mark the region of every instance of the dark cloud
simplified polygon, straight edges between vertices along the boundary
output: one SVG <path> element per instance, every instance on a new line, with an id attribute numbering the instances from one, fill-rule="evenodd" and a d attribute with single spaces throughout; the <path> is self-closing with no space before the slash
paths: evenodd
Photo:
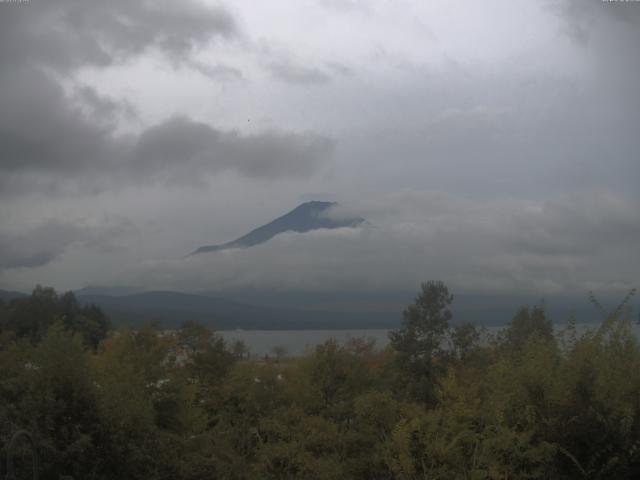
<path id="1" fill-rule="evenodd" d="M 59 256 L 77 239 L 81 231 L 75 225 L 52 221 L 23 233 L 10 235 L 4 234 L 0 235 L 0 270 L 14 268 L 32 268 L 46 265 Z"/>
<path id="2" fill-rule="evenodd" d="M 110 129 L 100 123 L 94 122 L 82 114 L 81 110 L 74 107 L 60 85 L 42 70 L 24 67 L 0 71 L 0 171 L 6 172 L 39 170 L 44 171 L 57 171 L 65 176 L 78 169 L 85 169 L 87 164 L 103 164 L 118 156 L 119 144 L 112 141 Z M 93 97 L 94 108 L 103 100 Z M 105 109 L 106 104 L 99 108 Z"/>
<path id="3" fill-rule="evenodd" d="M 165 2 L 122 1 L 110 2 L 61 0 L 35 1 L 24 3 L 6 3 L 1 5 L 0 29 L 0 170 L 7 172 L 38 170 L 68 175 L 84 169 L 106 168 L 124 156 L 125 143 L 114 138 L 110 121 L 119 111 L 131 115 L 132 109 L 122 102 L 102 97 L 88 86 L 77 89 L 73 98 L 66 95 L 57 77 L 49 72 L 69 73 L 84 66 L 105 66 L 142 53 L 149 48 L 158 48 L 171 57 L 187 56 L 194 48 L 217 36 L 230 37 L 237 32 L 231 15 L 221 8 L 209 8 L 195 2 Z M 74 99 L 84 107 L 76 108 Z"/>
<path id="4" fill-rule="evenodd" d="M 85 66 L 105 66 L 142 53 L 151 48 L 156 48 L 176 59 L 189 54 L 196 48 L 217 37 L 230 38 L 238 33 L 234 18 L 222 7 L 209 7 L 195 1 L 174 2 L 163 0 L 150 2 L 138 0 L 118 0 L 107 2 L 96 0 L 33 0 L 25 3 L 6 3 L 1 5 L 0 26 L 0 65 L 13 66 L 26 63 L 34 63 L 47 66 L 62 72 Z"/>
<path id="5" fill-rule="evenodd" d="M 188 62 L 188 67 L 213 80 L 220 81 L 235 81 L 243 78 L 243 74 L 240 69 L 224 64 L 210 64 L 193 60 Z"/>
<path id="6" fill-rule="evenodd" d="M 80 111 L 69 108 L 61 91 L 53 84 L 44 82 L 45 86 L 52 89 L 32 89 L 43 97 L 32 97 L 22 102 L 15 96 L 0 97 L 0 105 L 16 101 L 20 102 L 13 111 L 20 114 L 8 118 L 0 116 L 0 172 L 23 176 L 26 171 L 47 174 L 50 178 L 63 180 L 72 178 L 85 179 L 99 172 L 101 181 L 109 183 L 111 178 L 118 182 L 133 181 L 147 183 L 155 181 L 189 183 L 202 181 L 208 176 L 228 169 L 253 178 L 297 177 L 312 173 L 326 160 L 333 150 L 333 142 L 328 138 L 308 133 L 292 133 L 273 131 L 247 135 L 232 131 L 223 131 L 185 117 L 175 117 L 147 129 L 137 136 L 116 136 L 110 128 L 90 121 Z M 116 107 L 109 102 L 93 97 L 96 107 L 110 110 Z M 33 112 L 28 104 L 34 101 Z"/>
<path id="7" fill-rule="evenodd" d="M 76 223 L 53 219 L 32 227 L 15 232 L 6 232 L 0 233 L 0 270 L 42 267 L 52 262 L 73 246 L 82 246 L 98 252 L 110 252 L 118 249 L 117 241 L 120 236 L 135 229 L 134 225 L 124 220 L 114 221 L 106 221 L 99 225 L 92 225 L 81 222 Z"/>
<path id="8" fill-rule="evenodd" d="M 303 65 L 287 60 L 275 60 L 268 62 L 267 67 L 274 77 L 284 82 L 297 85 L 322 85 L 330 82 L 331 78 L 327 73 L 317 68 Z"/>
<path id="9" fill-rule="evenodd" d="M 206 124 L 195 122 L 183 117 L 175 117 L 146 131 L 139 137 L 130 161 L 129 167 L 133 170 L 152 175 L 157 171 L 161 175 L 168 175 L 175 179 L 197 179 L 204 173 L 212 173 L 225 170 L 233 170 L 249 177 L 264 178 L 274 178 L 282 176 L 299 176 L 313 172 L 331 152 L 334 144 L 327 138 L 311 134 L 296 134 L 273 131 L 252 135 L 244 135 L 238 132 L 226 132 L 215 129 Z"/>
<path id="10" fill-rule="evenodd" d="M 211 78 L 240 78 L 241 72 L 231 67 L 205 64 L 192 58 L 191 53 L 214 38 L 232 38 L 238 34 L 234 19 L 222 7 L 208 7 L 194 1 L 183 2 L 127 0 L 111 2 L 56 0 L 46 2 L 34 1 L 23 4 L 0 4 L 0 170 L 3 178 L 0 182 L 3 193 L 20 191 L 44 182 L 78 178 L 86 180 L 88 175 L 100 173 L 99 181 L 107 185 L 114 176 L 117 182 L 136 180 L 191 181 L 222 170 L 233 170 L 252 177 L 296 176 L 311 172 L 331 149 L 331 141 L 314 135 L 273 132 L 244 136 L 236 132 L 223 131 L 185 118 L 174 118 L 144 130 L 139 135 L 116 133 L 119 120 L 135 117 L 136 113 L 132 106 L 121 100 L 105 97 L 91 87 L 81 85 L 65 89 L 62 84 L 80 67 L 104 67 L 143 54 L 150 49 L 161 50 L 172 63 L 195 69 Z M 22 186 L 18 191 L 6 184 L 17 181 Z"/>
<path id="11" fill-rule="evenodd" d="M 333 151 L 334 145 L 333 141 L 327 137 L 308 133 L 302 134 L 273 131 L 262 134 L 247 136 L 234 132 L 227 135 L 221 142 L 221 158 L 225 159 L 228 166 L 248 176 L 255 177 L 275 178 L 282 175 L 295 176 L 302 176 L 310 173 L 317 169 Z"/>
<path id="12" fill-rule="evenodd" d="M 15 268 L 31 268 L 40 267 L 49 263 L 62 254 L 75 239 L 78 232 L 74 228 L 53 224 L 34 229 L 26 235 L 14 236 L 0 236 L 0 270 Z"/>

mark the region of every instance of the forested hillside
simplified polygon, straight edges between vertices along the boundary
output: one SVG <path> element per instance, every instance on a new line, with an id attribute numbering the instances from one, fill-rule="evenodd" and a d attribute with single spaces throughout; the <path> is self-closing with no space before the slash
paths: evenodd
<path id="1" fill-rule="evenodd" d="M 189 321 L 171 335 L 147 325 L 137 330 L 113 330 L 99 308 L 78 305 L 72 294 L 57 295 L 52 289 L 37 288 L 30 297 L 0 301 L 0 455 L 3 467 L 7 442 L 18 428 L 34 433 L 41 459 L 41 478 L 108 479 L 390 479 L 631 479 L 640 476 L 640 346 L 631 331 L 624 301 L 596 330 L 579 333 L 572 322 L 557 336 L 542 306 L 520 308 L 504 332 L 491 338 L 470 324 L 450 327 L 452 297 L 443 283 L 427 282 L 404 312 L 402 327 L 391 334 L 391 345 L 382 352 L 363 339 L 341 346 L 330 340 L 303 358 L 249 358 L 242 344 L 228 345 L 211 330 Z"/>

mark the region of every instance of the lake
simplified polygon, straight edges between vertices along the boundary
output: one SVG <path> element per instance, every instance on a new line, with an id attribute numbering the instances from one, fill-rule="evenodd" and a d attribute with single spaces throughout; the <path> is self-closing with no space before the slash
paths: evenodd
<path id="1" fill-rule="evenodd" d="M 318 345 L 331 338 L 335 338 L 338 343 L 343 344 L 352 338 L 370 338 L 375 339 L 377 348 L 384 348 L 389 342 L 387 329 L 363 329 L 361 330 L 230 330 L 217 332 L 229 343 L 239 340 L 244 341 L 252 355 L 262 356 L 267 355 L 273 355 L 273 347 L 284 347 L 290 356 L 299 356 L 311 351 Z"/>
<path id="2" fill-rule="evenodd" d="M 345 344 L 349 339 L 356 338 L 374 339 L 377 348 L 382 349 L 389 343 L 388 333 L 390 329 L 354 329 L 352 330 L 227 330 L 217 331 L 228 343 L 238 340 L 244 341 L 253 356 L 273 355 L 273 348 L 278 347 L 286 348 L 286 355 L 293 356 L 299 356 L 311 351 L 318 345 L 333 337 L 340 344 Z M 596 328 L 598 324 L 577 324 L 579 332 L 590 328 Z M 487 334 L 495 333 L 505 327 L 495 326 L 486 328 Z M 636 334 L 640 337 L 640 327 L 634 323 L 633 328 Z M 556 330 L 562 329 L 566 325 L 556 325 Z"/>

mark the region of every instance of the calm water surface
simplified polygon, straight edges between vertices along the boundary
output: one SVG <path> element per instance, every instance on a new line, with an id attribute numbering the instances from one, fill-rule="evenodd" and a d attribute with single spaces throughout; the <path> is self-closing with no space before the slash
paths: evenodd
<path id="1" fill-rule="evenodd" d="M 371 338 L 375 340 L 377 348 L 383 348 L 389 343 L 388 334 L 389 330 L 383 329 L 365 329 L 361 330 L 246 330 L 218 331 L 228 343 L 241 339 L 248 347 L 252 355 L 262 356 L 267 355 L 272 355 L 274 347 L 284 347 L 288 355 L 295 356 L 302 355 L 313 350 L 318 345 L 333 337 L 338 343 L 343 344 L 353 338 Z"/>
<path id="2" fill-rule="evenodd" d="M 388 334 L 391 330 L 385 329 L 359 329 L 355 330 L 244 330 L 218 331 L 228 343 L 238 340 L 244 341 L 253 356 L 273 355 L 275 347 L 284 347 L 286 355 L 297 356 L 310 352 L 318 345 L 333 337 L 340 344 L 344 344 L 352 338 L 359 338 L 374 339 L 376 347 L 380 349 L 384 348 L 389 342 Z M 589 328 L 596 328 L 598 324 L 578 324 L 578 331 L 583 331 Z M 503 327 L 486 327 L 486 333 L 493 334 L 499 332 Z M 636 335 L 640 336 L 640 327 L 635 323 L 633 327 Z M 557 325 L 555 329 L 562 329 L 565 325 Z"/>

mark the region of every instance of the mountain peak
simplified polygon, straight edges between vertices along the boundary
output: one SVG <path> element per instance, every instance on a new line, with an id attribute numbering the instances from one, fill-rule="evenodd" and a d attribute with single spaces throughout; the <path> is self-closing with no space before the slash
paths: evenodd
<path id="1" fill-rule="evenodd" d="M 330 208 L 339 205 L 335 202 L 319 201 L 309 201 L 301 204 L 286 214 L 264 225 L 255 229 L 243 236 L 223 244 L 198 247 L 192 254 L 212 252 L 232 248 L 248 248 L 266 242 L 278 234 L 286 232 L 295 232 L 302 233 L 320 229 L 331 229 L 347 227 L 357 227 L 366 221 L 362 218 L 358 217 L 339 219 L 333 219 L 326 215 L 320 215 Z"/>
<path id="2" fill-rule="evenodd" d="M 303 203 L 296 207 L 294 210 L 311 207 L 316 207 L 327 208 L 338 204 L 337 202 L 323 201 L 316 200 L 312 200 Z"/>

